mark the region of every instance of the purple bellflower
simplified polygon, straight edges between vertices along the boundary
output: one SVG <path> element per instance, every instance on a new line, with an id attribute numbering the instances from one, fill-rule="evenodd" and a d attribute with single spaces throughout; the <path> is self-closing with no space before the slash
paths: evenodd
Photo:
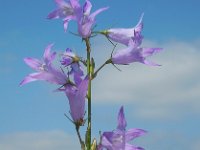
<path id="1" fill-rule="evenodd" d="M 62 18 L 64 23 L 64 29 L 66 32 L 68 25 L 69 21 L 73 20 L 77 21 L 78 26 L 78 30 L 79 34 L 82 38 L 86 38 L 90 36 L 91 34 L 92 27 L 95 22 L 95 18 L 98 14 L 107 9 L 109 8 L 107 7 L 105 7 L 97 10 L 91 14 L 90 13 L 92 6 L 91 2 L 88 0 L 87 0 L 82 8 L 80 4 L 79 5 L 79 0 L 71 0 L 68 2 L 63 1 L 65 0 L 55 0 L 56 3 L 58 8 L 49 14 L 47 18 L 49 19 L 53 19 Z"/>
<path id="2" fill-rule="evenodd" d="M 84 80 L 82 80 L 80 84 L 78 86 L 67 84 L 65 87 L 65 92 L 68 98 L 70 107 L 70 113 L 73 120 L 76 125 L 80 126 L 84 124 L 85 105 L 85 100 L 87 92 L 88 86 L 89 77 L 87 75 Z"/>
<path id="3" fill-rule="evenodd" d="M 81 36 L 81 37 L 86 38 L 90 36 L 92 31 L 91 32 L 92 28 L 92 27 L 95 22 L 95 17 L 100 13 L 108 9 L 108 7 L 101 8 L 97 10 L 91 14 L 90 14 L 92 7 L 92 5 L 90 1 L 88 0 L 86 0 L 85 5 L 84 3 L 83 9 L 81 14 L 77 14 L 78 18 L 77 22 L 78 24 L 78 31 Z"/>
<path id="4" fill-rule="evenodd" d="M 118 115 L 118 122 L 117 129 L 113 130 L 115 131 L 108 132 L 104 132 L 101 138 L 101 142 L 98 148 L 98 150 L 103 150 L 104 148 L 108 150 L 144 150 L 143 148 L 132 145 L 127 142 L 129 142 L 134 139 L 145 134 L 147 132 L 141 129 L 137 129 L 133 128 L 128 130 L 126 130 L 127 123 L 125 118 L 124 113 L 123 107 L 121 107 Z"/>
<path id="5" fill-rule="evenodd" d="M 134 40 L 130 40 L 128 46 L 126 48 L 119 50 L 114 54 L 113 54 L 111 59 L 114 64 L 124 65 L 129 64 L 134 62 L 138 62 L 151 66 L 160 66 L 160 65 L 155 63 L 151 61 L 146 60 L 146 57 L 150 56 L 156 53 L 161 51 L 163 49 L 159 48 L 142 48 L 138 46 L 138 44 L 137 40 L 133 41 Z M 139 43 L 141 39 L 138 39 Z"/>
<path id="6" fill-rule="evenodd" d="M 55 0 L 55 2 L 58 8 L 50 13 L 48 14 L 47 18 L 50 19 L 56 19 L 60 18 L 63 19 L 64 25 L 64 29 L 66 32 L 68 25 L 69 21 L 78 19 L 76 17 L 77 12 L 78 13 L 80 13 L 80 7 L 79 0 L 71 0 L 68 2 L 67 2 L 64 0 Z"/>
<path id="7" fill-rule="evenodd" d="M 70 75 L 73 75 L 74 76 L 74 80 L 77 85 L 79 85 L 82 80 L 82 78 L 81 78 L 84 74 L 83 70 L 80 64 L 79 65 L 80 58 L 76 55 L 74 54 L 70 48 L 67 48 L 65 52 L 62 55 L 62 57 L 61 64 L 65 66 L 65 67 L 70 66 L 71 68 Z"/>
<path id="8" fill-rule="evenodd" d="M 33 58 L 28 57 L 24 59 L 25 63 L 34 70 L 38 72 L 30 74 L 24 78 L 24 80 L 19 84 L 22 85 L 23 85 L 33 81 L 39 80 L 43 80 L 54 84 L 63 85 L 66 83 L 67 77 L 62 71 L 57 69 L 53 67 L 52 62 L 55 58 L 56 54 L 55 52 L 51 53 L 50 51 L 53 44 L 51 44 L 46 47 L 43 57 L 43 60 L 40 60 Z"/>
<path id="9" fill-rule="evenodd" d="M 104 34 L 110 39 L 114 41 L 125 45 L 128 46 L 129 42 L 131 39 L 134 40 L 135 35 L 140 35 L 141 37 L 141 33 L 143 26 L 143 21 L 142 23 L 143 15 L 145 14 L 142 14 L 139 21 L 135 27 L 131 28 L 115 28 L 107 30 L 102 32 Z"/>

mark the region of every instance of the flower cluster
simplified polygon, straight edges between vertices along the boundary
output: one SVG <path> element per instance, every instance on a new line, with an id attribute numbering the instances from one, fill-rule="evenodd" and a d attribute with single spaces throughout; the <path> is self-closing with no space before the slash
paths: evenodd
<path id="1" fill-rule="evenodd" d="M 146 131 L 139 129 L 134 129 L 126 130 L 127 125 L 123 107 L 121 107 L 118 116 L 118 124 L 115 130 L 108 132 L 103 132 L 98 146 L 95 141 L 91 144 L 91 126 L 92 122 L 91 117 L 91 88 L 92 80 L 96 77 L 98 73 L 104 66 L 109 64 L 124 65 L 130 64 L 136 62 L 142 63 L 151 66 L 160 66 L 158 64 L 148 60 L 145 58 L 163 50 L 160 48 L 147 48 L 141 47 L 143 38 L 142 34 L 143 24 L 143 18 L 144 14 L 142 14 L 136 26 L 132 28 L 116 28 L 93 32 L 93 27 L 96 22 L 95 17 L 102 12 L 108 9 L 108 7 L 101 8 L 91 13 L 92 5 L 90 0 L 86 0 L 82 6 L 78 0 L 70 0 L 66 2 L 65 0 L 55 0 L 57 8 L 48 15 L 47 19 L 57 19 L 59 18 L 63 20 L 64 30 L 66 32 L 70 21 L 72 20 L 77 23 L 77 30 L 80 37 L 82 38 L 86 45 L 87 58 L 85 59 L 73 53 L 71 49 L 67 48 L 63 53 L 59 55 L 59 62 L 60 66 L 55 65 L 54 63 L 57 53 L 51 51 L 53 44 L 49 44 L 45 49 L 42 60 L 28 57 L 24 59 L 25 63 L 35 71 L 35 72 L 26 76 L 20 84 L 21 86 L 28 83 L 39 80 L 42 80 L 59 86 L 56 91 L 64 92 L 69 101 L 71 119 L 68 117 L 75 125 L 77 133 L 82 150 L 101 150 L 105 149 L 110 150 L 142 150 L 143 148 L 129 144 L 128 142 L 146 133 Z M 112 56 L 102 65 L 96 69 L 95 66 L 95 61 L 91 56 L 91 48 L 90 39 L 94 33 L 94 35 L 102 34 L 111 41 L 119 43 L 125 46 L 125 48 L 120 49 L 110 55 Z M 82 139 L 79 130 L 80 127 L 84 125 L 87 119 L 88 124 L 84 142 Z M 88 111 L 85 110 L 86 98 L 88 103 Z M 86 112 L 89 116 L 85 119 Z M 88 73 L 84 73 L 86 69 Z"/>
<path id="2" fill-rule="evenodd" d="M 39 60 L 35 58 L 31 58 L 29 57 L 24 59 L 25 63 L 29 66 L 36 71 L 36 73 L 32 73 L 25 77 L 23 81 L 20 84 L 21 86 L 28 83 L 33 81 L 42 80 L 55 84 L 60 85 L 60 86 L 57 91 L 61 91 L 65 92 L 66 96 L 68 97 L 70 108 L 70 113 L 74 123 L 80 126 L 84 124 L 85 104 L 85 99 L 87 92 L 89 78 L 88 76 L 82 77 L 85 75 L 84 74 L 79 63 L 79 57 L 74 54 L 69 48 L 62 54 L 61 65 L 65 66 L 64 67 L 68 66 L 72 69 L 70 71 L 66 76 L 66 73 L 61 69 L 56 68 L 53 64 L 53 60 L 54 60 L 56 56 L 56 52 L 51 53 L 51 49 L 53 45 L 54 44 L 51 44 L 47 46 L 43 55 L 43 59 Z M 70 80 L 70 76 L 74 76 L 74 80 Z"/>
<path id="3" fill-rule="evenodd" d="M 163 49 L 159 48 L 144 48 L 140 47 L 142 43 L 143 37 L 141 33 L 143 28 L 143 21 L 142 23 L 143 15 L 145 14 L 142 14 L 139 21 L 135 27 L 131 28 L 116 28 L 103 31 L 101 33 L 108 37 L 110 39 L 114 41 L 124 45 L 128 47 L 119 50 L 111 57 L 112 63 L 122 65 L 129 64 L 135 62 L 139 62 L 147 65 L 154 66 L 159 66 L 159 65 L 151 61 L 146 60 L 146 57 L 151 56 L 151 55 L 161 51 Z"/>

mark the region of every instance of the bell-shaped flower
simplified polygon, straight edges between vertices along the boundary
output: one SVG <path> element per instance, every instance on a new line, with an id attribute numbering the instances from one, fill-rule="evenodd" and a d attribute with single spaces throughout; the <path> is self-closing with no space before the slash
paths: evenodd
<path id="1" fill-rule="evenodd" d="M 61 64 L 65 66 L 66 68 L 66 66 L 70 66 L 71 68 L 70 75 L 73 75 L 74 76 L 74 80 L 77 85 L 79 85 L 82 80 L 82 78 L 81 78 L 84 74 L 83 70 L 80 64 L 79 63 L 80 59 L 75 53 L 74 54 L 70 48 L 67 48 L 65 52 L 62 55 L 62 57 Z"/>
<path id="2" fill-rule="evenodd" d="M 57 9 L 51 12 L 47 17 L 49 19 L 56 19 L 60 18 L 63 19 L 64 26 L 64 30 L 66 31 L 68 26 L 69 21 L 78 19 L 76 18 L 76 14 L 80 13 L 81 11 L 81 7 L 79 3 L 79 0 L 71 0 L 68 2 L 67 2 L 64 0 L 55 0 L 56 6 L 57 4 Z"/>
<path id="3" fill-rule="evenodd" d="M 134 40 L 134 38 L 136 34 L 141 36 L 142 37 L 141 34 L 143 26 L 143 21 L 142 23 L 143 15 L 145 14 L 142 14 L 139 21 L 135 27 L 131 28 L 115 28 L 107 30 L 102 32 L 104 34 L 110 39 L 116 42 L 126 45 L 128 45 L 130 40 Z M 142 38 L 140 39 L 142 40 Z M 141 44 L 141 41 L 140 42 Z"/>
<path id="4" fill-rule="evenodd" d="M 160 66 L 160 65 L 155 63 L 151 61 L 146 60 L 146 57 L 150 56 L 156 53 L 161 51 L 163 49 L 159 48 L 144 48 L 138 47 L 138 42 L 136 42 L 141 40 L 139 39 L 134 41 L 132 40 L 130 40 L 128 46 L 125 48 L 119 50 L 115 53 L 112 56 L 111 60 L 113 64 L 125 65 L 128 64 L 135 62 L 139 62 L 150 66 Z"/>
<path id="5" fill-rule="evenodd" d="M 82 38 L 86 38 L 90 36 L 91 34 L 91 29 L 93 25 L 95 22 L 95 18 L 98 14 L 107 9 L 107 8 L 108 7 L 99 9 L 91 14 L 90 13 L 92 6 L 91 2 L 88 0 L 86 0 L 86 1 L 83 7 L 79 4 L 79 0 L 71 0 L 68 2 L 67 2 L 64 0 L 55 0 L 56 3 L 58 8 L 49 14 L 47 18 L 49 19 L 53 19 L 62 18 L 64 23 L 64 29 L 66 32 L 68 25 L 69 21 L 73 20 L 77 21 L 78 26 L 78 30 L 79 34 Z"/>
<path id="6" fill-rule="evenodd" d="M 126 130 L 127 122 L 126 124 L 126 119 L 125 119 L 123 107 L 121 107 L 118 116 L 118 122 L 117 129 L 116 129 L 113 131 L 108 132 L 104 132 L 101 137 L 101 142 L 98 148 L 98 150 L 108 149 L 109 150 L 143 150 L 143 148 L 132 145 L 127 142 L 129 142 L 134 139 L 145 134 L 147 132 L 141 129 L 137 129 L 133 128 L 128 130 Z"/>
<path id="7" fill-rule="evenodd" d="M 85 100 L 87 92 L 88 86 L 89 77 L 87 75 L 84 80 L 82 80 L 80 84 L 78 86 L 67 84 L 65 88 L 65 92 L 68 98 L 70 107 L 70 113 L 73 120 L 76 125 L 80 126 L 84 124 L 85 105 Z"/>
<path id="8" fill-rule="evenodd" d="M 77 14 L 78 18 L 77 22 L 78 24 L 78 31 L 80 35 L 82 38 L 86 38 L 90 36 L 92 31 L 92 27 L 95 23 L 95 17 L 100 13 L 108 9 L 108 7 L 101 8 L 90 14 L 92 6 L 91 2 L 88 0 L 86 0 L 86 1 L 83 7 L 82 12 L 81 14 Z"/>
<path id="9" fill-rule="evenodd" d="M 25 77 L 23 81 L 19 84 L 22 85 L 27 84 L 27 83 L 38 80 L 43 80 L 52 83 L 56 84 L 63 85 L 66 83 L 67 77 L 62 71 L 57 69 L 54 66 L 53 68 L 52 62 L 55 58 L 56 54 L 55 52 L 51 53 L 50 51 L 53 44 L 51 44 L 46 47 L 43 57 L 43 60 L 40 60 L 33 58 L 28 57 L 24 59 L 25 63 L 34 70 L 38 72 L 34 73 L 32 73 Z"/>

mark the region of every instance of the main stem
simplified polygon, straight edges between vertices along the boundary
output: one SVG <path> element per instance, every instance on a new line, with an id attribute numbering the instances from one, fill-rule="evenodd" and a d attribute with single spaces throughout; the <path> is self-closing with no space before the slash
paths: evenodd
<path id="1" fill-rule="evenodd" d="M 85 39 L 87 50 L 87 72 L 89 77 L 88 92 L 87 99 L 88 97 L 88 119 L 87 134 L 87 150 L 91 150 L 91 81 L 92 77 L 91 72 L 91 58 L 90 53 L 91 55 L 91 50 L 89 38 L 87 38 Z"/>

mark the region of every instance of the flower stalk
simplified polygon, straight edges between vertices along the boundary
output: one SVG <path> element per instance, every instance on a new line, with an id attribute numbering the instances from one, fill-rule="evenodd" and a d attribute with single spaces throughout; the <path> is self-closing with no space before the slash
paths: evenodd
<path id="1" fill-rule="evenodd" d="M 87 39 L 84 39 L 86 44 L 87 56 L 87 73 L 89 77 L 88 90 L 87 98 L 88 100 L 88 121 L 86 140 L 87 150 L 90 150 L 91 148 L 91 110 L 92 112 L 91 107 L 91 80 L 92 78 L 91 69 L 92 71 L 91 66 L 91 51 L 90 42 L 89 38 L 85 38 Z"/>
<path id="2" fill-rule="evenodd" d="M 80 126 L 79 125 L 75 125 L 77 135 L 81 146 L 81 150 L 85 150 L 85 145 L 81 137 L 79 130 Z"/>

